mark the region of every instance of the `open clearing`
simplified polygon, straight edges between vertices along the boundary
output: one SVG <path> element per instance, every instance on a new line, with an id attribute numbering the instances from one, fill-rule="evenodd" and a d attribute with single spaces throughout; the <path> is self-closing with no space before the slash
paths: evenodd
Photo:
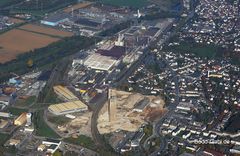
<path id="1" fill-rule="evenodd" d="M 59 30 L 56 29 L 43 26 L 36 25 L 32 24 L 26 24 L 28 25 L 21 26 L 20 29 L 33 32 L 41 34 L 54 36 L 59 37 L 68 37 L 73 36 L 73 33 Z"/>
<path id="2" fill-rule="evenodd" d="M 44 47 L 51 43 L 55 42 L 59 40 L 59 38 L 56 38 L 48 36 L 30 32 L 22 30 L 14 29 L 11 30 L 1 35 L 0 36 L 0 63 L 4 63 L 13 59 L 15 59 L 18 54 L 21 54 L 27 52 L 34 49 Z"/>

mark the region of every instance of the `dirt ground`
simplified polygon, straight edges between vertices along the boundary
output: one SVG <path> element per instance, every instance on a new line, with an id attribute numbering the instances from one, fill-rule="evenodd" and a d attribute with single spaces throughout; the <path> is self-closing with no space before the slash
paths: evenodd
<path id="1" fill-rule="evenodd" d="M 16 24 L 19 24 L 24 22 L 24 20 L 22 20 L 15 18 L 9 18 L 10 20 L 11 21 Z"/>
<path id="2" fill-rule="evenodd" d="M 27 31 L 30 31 L 42 34 L 50 35 L 51 36 L 64 37 L 68 37 L 73 36 L 73 33 L 59 30 L 56 29 L 43 26 L 36 25 L 32 24 L 29 24 L 22 26 L 19 28 Z"/>
<path id="3" fill-rule="evenodd" d="M 73 9 L 74 10 L 78 9 L 85 8 L 92 4 L 91 2 L 84 2 L 71 6 L 67 7 L 69 8 L 64 9 L 64 12 L 70 13 L 72 10 Z"/>
<path id="4" fill-rule="evenodd" d="M 15 59 L 18 54 L 24 53 L 34 49 L 44 47 L 51 43 L 55 42 L 59 40 L 59 38 L 50 37 L 48 36 L 34 33 L 25 31 L 23 30 L 13 29 L 1 35 L 0 36 L 0 63 L 4 63 L 13 59 Z"/>
<path id="5" fill-rule="evenodd" d="M 92 112 L 85 112 L 81 113 L 77 113 L 73 115 L 77 117 L 76 118 L 67 123 L 63 125 L 59 125 L 53 124 L 56 126 L 56 130 L 64 137 L 76 136 L 81 135 L 85 135 L 91 137 L 91 120 Z M 68 131 L 68 133 L 63 133 L 66 131 Z"/>
<path id="6" fill-rule="evenodd" d="M 115 98 L 114 99 L 113 103 L 112 101 L 112 105 L 109 110 L 109 102 L 107 102 L 101 110 L 100 115 L 98 119 L 98 129 L 101 134 L 109 133 L 114 132 L 120 129 L 125 131 L 134 132 L 138 130 L 141 125 L 147 122 L 152 122 L 162 117 L 161 116 L 167 111 L 164 109 L 165 102 L 161 97 L 155 96 L 147 96 L 137 93 L 133 93 L 116 90 L 112 89 L 111 91 L 110 89 L 110 96 Z M 144 107 L 143 108 L 135 109 L 136 108 L 136 104 L 143 100 L 144 98 L 148 98 L 149 100 L 148 104 Z M 115 114 L 113 115 L 111 117 L 111 114 Z"/>

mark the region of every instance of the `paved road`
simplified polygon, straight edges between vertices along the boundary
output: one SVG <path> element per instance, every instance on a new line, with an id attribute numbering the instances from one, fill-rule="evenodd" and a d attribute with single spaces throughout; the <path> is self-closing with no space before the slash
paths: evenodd
<path id="1" fill-rule="evenodd" d="M 97 126 L 97 120 L 100 112 L 102 108 L 107 100 L 108 97 L 107 94 L 103 94 L 103 96 L 97 101 L 95 109 L 92 114 L 91 123 L 91 131 L 93 139 L 96 144 L 99 148 L 106 148 L 106 142 L 105 142 L 103 137 L 99 132 Z"/>

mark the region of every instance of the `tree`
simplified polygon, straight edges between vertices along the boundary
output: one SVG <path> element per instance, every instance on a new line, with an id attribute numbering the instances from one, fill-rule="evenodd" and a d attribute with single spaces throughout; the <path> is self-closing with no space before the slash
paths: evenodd
<path id="1" fill-rule="evenodd" d="M 33 61 L 34 60 L 30 59 L 27 61 L 27 66 L 30 68 L 34 67 L 33 66 Z"/>
<path id="2" fill-rule="evenodd" d="M 54 156 L 62 156 L 62 153 L 58 150 L 54 152 L 53 155 Z"/>

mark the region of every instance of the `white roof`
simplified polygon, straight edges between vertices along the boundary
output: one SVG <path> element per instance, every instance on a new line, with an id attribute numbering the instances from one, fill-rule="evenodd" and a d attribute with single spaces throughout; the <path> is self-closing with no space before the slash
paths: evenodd
<path id="1" fill-rule="evenodd" d="M 88 67 L 93 69 L 104 70 L 109 70 L 116 64 L 117 60 L 115 60 L 109 57 L 100 55 L 101 54 L 93 54 L 91 55 L 85 60 L 84 65 Z"/>

